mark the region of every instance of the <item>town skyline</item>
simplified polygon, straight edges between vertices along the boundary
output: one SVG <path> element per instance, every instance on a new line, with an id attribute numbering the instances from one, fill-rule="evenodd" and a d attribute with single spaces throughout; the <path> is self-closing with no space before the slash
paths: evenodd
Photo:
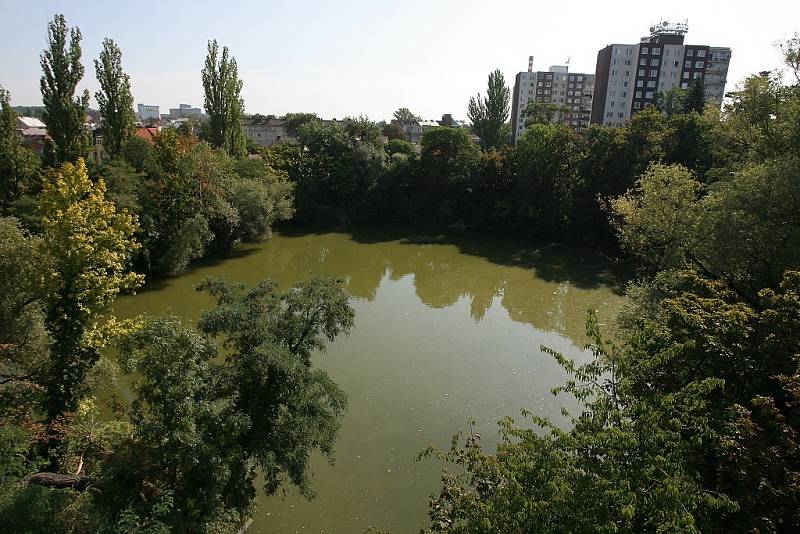
<path id="1" fill-rule="evenodd" d="M 207 39 L 217 39 L 238 61 L 246 113 L 283 115 L 288 112 L 312 112 L 327 118 L 364 115 L 374 120 L 388 120 L 397 107 L 407 107 L 425 119 L 435 119 L 446 113 L 465 120 L 468 99 L 485 85 L 486 73 L 499 67 L 511 88 L 516 74 L 527 69 L 528 56 L 533 55 L 535 71 L 567 63 L 575 72 L 594 72 L 598 50 L 611 43 L 636 42 L 658 20 L 689 21 L 688 39 L 696 43 L 729 46 L 733 51 L 727 89 L 732 91 L 745 76 L 778 66 L 780 56 L 771 44 L 791 34 L 791 25 L 800 11 L 792 2 L 770 1 L 771 9 L 753 8 L 751 3 L 729 2 L 724 8 L 673 1 L 669 13 L 633 11 L 634 3 L 624 2 L 612 10 L 584 2 L 572 3 L 571 11 L 557 5 L 545 12 L 528 5 L 505 2 L 488 5 L 458 2 L 459 26 L 447 26 L 456 12 L 456 3 L 445 2 L 429 5 L 413 1 L 391 6 L 374 6 L 358 2 L 334 7 L 312 3 L 302 10 L 283 1 L 264 5 L 237 1 L 223 11 L 201 3 L 190 11 L 143 2 L 133 6 L 115 6 L 113 11 L 98 9 L 99 4 L 63 5 L 55 1 L 31 5 L 5 0 L 1 4 L 9 24 L 0 41 L 14 61 L 0 64 L 0 83 L 11 92 L 13 105 L 41 106 L 39 54 L 42 50 L 48 22 L 55 12 L 63 11 L 69 24 L 83 31 L 83 62 L 87 72 L 78 88 L 90 90 L 93 108 L 96 85 L 93 64 L 105 36 L 116 40 L 123 52 L 123 66 L 131 78 L 135 103 L 160 106 L 162 112 L 183 103 L 203 108 L 201 74 Z M 385 29 L 388 20 L 396 29 L 394 33 Z M 571 20 L 566 32 L 560 21 Z M 145 26 L 143 14 L 152 15 Z"/>

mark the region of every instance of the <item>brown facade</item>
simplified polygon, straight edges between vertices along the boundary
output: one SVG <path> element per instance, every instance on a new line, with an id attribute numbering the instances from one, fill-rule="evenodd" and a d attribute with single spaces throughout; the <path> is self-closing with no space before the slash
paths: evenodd
<path id="1" fill-rule="evenodd" d="M 612 52 L 613 47 L 609 45 L 598 52 L 597 62 L 596 66 L 594 92 L 595 97 L 593 101 L 591 112 L 591 122 L 594 123 L 602 124 L 605 110 L 605 95 L 607 94 Z"/>

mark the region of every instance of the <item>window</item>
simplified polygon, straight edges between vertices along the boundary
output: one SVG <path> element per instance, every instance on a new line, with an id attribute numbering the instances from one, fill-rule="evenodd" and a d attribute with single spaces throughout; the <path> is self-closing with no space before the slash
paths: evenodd
<path id="1" fill-rule="evenodd" d="M 683 74 L 683 78 L 686 79 L 690 78 L 689 77 L 689 72 L 684 72 Z"/>
<path id="2" fill-rule="evenodd" d="M 694 50 L 692 49 L 687 49 L 686 52 L 686 56 L 689 57 L 693 57 L 694 55 Z"/>
<path id="3" fill-rule="evenodd" d="M 637 80 L 636 85 L 636 87 L 640 88 L 643 87 L 644 81 L 642 80 Z"/>
<path id="4" fill-rule="evenodd" d="M 658 71 L 656 70 L 650 70 L 649 75 L 651 77 L 657 77 L 658 75 Z"/>
<path id="5" fill-rule="evenodd" d="M 618 118 L 624 118 L 624 113 L 622 112 L 618 112 Z"/>
<path id="6" fill-rule="evenodd" d="M 705 57 L 706 55 L 706 50 L 698 50 L 697 57 Z"/>
<path id="7" fill-rule="evenodd" d="M 611 75 L 614 76 L 618 76 L 618 71 L 616 70 L 612 70 Z"/>
<path id="8" fill-rule="evenodd" d="M 631 60 L 627 59 L 626 59 L 624 63 L 627 66 L 631 65 Z"/>
<path id="9" fill-rule="evenodd" d="M 660 64 L 660 60 L 657 58 L 652 58 L 650 64 L 652 66 L 657 66 Z"/>
<path id="10" fill-rule="evenodd" d="M 692 62 L 690 61 L 685 61 L 684 64 L 684 68 L 691 68 Z"/>
<path id="11" fill-rule="evenodd" d="M 574 81 L 575 77 L 574 75 L 570 75 L 569 77 L 569 81 Z"/>
<path id="12" fill-rule="evenodd" d="M 625 73 L 625 77 L 629 77 L 630 75 L 630 70 L 626 70 Z"/>
<path id="13" fill-rule="evenodd" d="M 633 108 L 636 109 L 640 109 L 640 102 L 634 102 L 633 104 Z"/>
<path id="14" fill-rule="evenodd" d="M 693 78 L 696 80 L 700 79 L 702 75 L 703 74 L 699 72 L 695 72 Z"/>
<path id="15" fill-rule="evenodd" d="M 541 81 L 539 81 L 537 85 L 540 87 L 542 87 L 544 83 Z"/>
<path id="16" fill-rule="evenodd" d="M 656 47 L 658 48 L 652 48 L 652 54 L 655 55 L 660 55 L 661 53 L 661 48 Z"/>
<path id="17" fill-rule="evenodd" d="M 610 102 L 610 107 L 613 107 L 611 108 L 615 107 L 615 102 L 613 101 Z"/>
<path id="18" fill-rule="evenodd" d="M 643 54 L 647 54 L 649 53 L 649 49 L 648 47 L 644 47 L 641 49 L 641 53 Z"/>
<path id="19" fill-rule="evenodd" d="M 638 74 L 639 77 L 644 77 L 646 72 L 645 69 L 639 69 Z"/>
<path id="20" fill-rule="evenodd" d="M 628 81 L 624 81 L 623 83 L 623 87 L 628 87 L 628 83 L 629 83 Z"/>
<path id="21" fill-rule="evenodd" d="M 647 58 L 642 57 L 640 60 L 639 65 L 647 65 Z"/>
<path id="22" fill-rule="evenodd" d="M 654 94 L 652 91 L 647 91 L 645 95 L 645 98 L 648 99 L 652 99 Z"/>
<path id="23" fill-rule="evenodd" d="M 674 63 L 674 67 L 678 67 L 679 65 L 679 60 L 675 60 Z"/>
<path id="24" fill-rule="evenodd" d="M 580 75 L 576 77 L 578 82 L 582 82 L 583 81 L 583 77 L 584 76 Z"/>
<path id="25" fill-rule="evenodd" d="M 650 88 L 655 88 L 656 86 L 656 81 L 648 81 L 647 83 L 647 87 Z"/>
<path id="26" fill-rule="evenodd" d="M 702 61 L 696 61 L 695 64 L 695 68 L 702 69 L 704 66 L 704 62 Z"/>
<path id="27" fill-rule="evenodd" d="M 640 91 L 636 91 L 635 94 L 635 98 L 640 99 L 642 96 L 642 92 Z"/>
<path id="28" fill-rule="evenodd" d="M 613 117 L 613 112 L 608 112 L 606 116 L 606 117 L 610 118 Z"/>
<path id="29" fill-rule="evenodd" d="M 623 91 L 621 94 L 622 97 L 625 98 L 627 97 L 627 92 Z"/>
<path id="30" fill-rule="evenodd" d="M 680 84 L 682 89 L 687 89 L 688 87 L 688 83 L 684 82 Z"/>

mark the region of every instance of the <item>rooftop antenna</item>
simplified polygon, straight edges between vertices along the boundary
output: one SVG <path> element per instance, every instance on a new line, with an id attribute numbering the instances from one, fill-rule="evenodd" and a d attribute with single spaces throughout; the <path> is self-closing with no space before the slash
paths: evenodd
<path id="1" fill-rule="evenodd" d="M 529 73 L 532 72 L 533 66 L 533 55 L 529 56 L 528 71 Z"/>

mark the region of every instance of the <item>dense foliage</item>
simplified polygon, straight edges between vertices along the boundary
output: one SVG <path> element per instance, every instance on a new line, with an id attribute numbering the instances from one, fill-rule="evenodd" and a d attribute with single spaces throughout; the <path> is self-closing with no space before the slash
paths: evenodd
<path id="1" fill-rule="evenodd" d="M 504 231 L 525 237 L 587 241 L 615 246 L 616 238 L 603 205 L 634 186 L 637 178 L 654 162 L 681 164 L 695 171 L 700 182 L 716 181 L 730 163 L 731 154 L 712 146 L 725 127 L 721 118 L 710 111 L 704 115 L 693 112 L 666 117 L 653 108 L 634 115 L 628 125 L 617 129 L 593 125 L 579 135 L 564 126 L 533 120 L 514 148 L 507 145 L 481 151 L 465 129 L 443 127 L 430 129 L 423 135 L 419 150 L 396 138 L 384 144 L 375 135 L 381 132 L 372 127 L 369 135 L 355 134 L 356 127 L 365 128 L 365 119 L 346 120 L 343 124 L 326 125 L 313 119 L 297 128 L 298 146 L 283 144 L 264 150 L 264 158 L 275 168 L 285 172 L 296 185 L 297 221 L 362 222 L 366 221 L 455 224 L 474 230 Z"/>

